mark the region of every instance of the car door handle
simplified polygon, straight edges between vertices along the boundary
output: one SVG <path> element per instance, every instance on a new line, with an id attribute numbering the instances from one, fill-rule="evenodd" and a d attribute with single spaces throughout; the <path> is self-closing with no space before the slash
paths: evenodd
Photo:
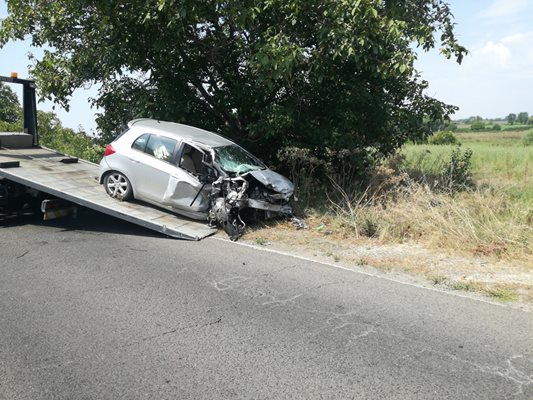
<path id="1" fill-rule="evenodd" d="M 140 163 L 140 161 L 136 159 L 132 158 L 129 158 L 129 160 L 136 163 Z"/>

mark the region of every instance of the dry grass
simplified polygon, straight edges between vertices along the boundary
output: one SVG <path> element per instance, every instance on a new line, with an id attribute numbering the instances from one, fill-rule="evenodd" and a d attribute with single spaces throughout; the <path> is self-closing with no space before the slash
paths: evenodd
<path id="1" fill-rule="evenodd" d="M 357 237 L 362 236 L 377 238 L 381 242 L 417 242 L 433 248 L 446 249 L 512 260 L 526 261 L 532 258 L 533 218 L 532 208 L 516 207 L 508 201 L 505 195 L 492 190 L 477 190 L 460 193 L 453 195 L 434 193 L 427 186 L 411 183 L 396 195 L 394 201 L 380 201 L 375 199 L 363 201 L 364 195 L 352 200 L 344 196 L 345 202 L 333 204 L 333 210 L 338 221 L 336 225 Z"/>

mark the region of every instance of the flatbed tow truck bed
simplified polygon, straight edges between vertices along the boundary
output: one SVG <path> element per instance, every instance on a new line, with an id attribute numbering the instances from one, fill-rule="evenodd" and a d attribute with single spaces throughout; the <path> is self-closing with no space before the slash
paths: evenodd
<path id="1" fill-rule="evenodd" d="M 13 149 L 0 148 L 0 178 L 4 178 L 68 201 L 150 229 L 172 237 L 189 240 L 199 240 L 215 233 L 216 229 L 208 227 L 207 222 L 194 221 L 154 207 L 135 202 L 122 202 L 108 196 L 103 187 L 97 181 L 98 165 L 82 160 L 72 163 L 62 162 L 67 156 L 46 148 L 35 146 L 34 147 Z"/>

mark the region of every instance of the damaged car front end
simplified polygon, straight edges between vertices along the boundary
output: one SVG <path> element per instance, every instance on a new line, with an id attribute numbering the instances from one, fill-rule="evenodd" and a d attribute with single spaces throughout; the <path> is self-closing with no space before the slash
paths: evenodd
<path id="1" fill-rule="evenodd" d="M 252 214 L 254 219 L 260 217 L 267 219 L 282 217 L 292 217 L 293 211 L 290 202 L 294 192 L 294 184 L 284 176 L 269 169 L 259 160 L 235 144 L 224 147 L 213 149 L 210 157 L 206 157 L 208 167 L 214 168 L 218 173 L 218 178 L 211 183 L 210 204 L 208 219 L 211 226 L 221 226 L 232 240 L 237 240 L 244 232 L 246 225 L 241 216 L 242 211 Z M 209 160 L 214 160 L 211 164 Z"/>

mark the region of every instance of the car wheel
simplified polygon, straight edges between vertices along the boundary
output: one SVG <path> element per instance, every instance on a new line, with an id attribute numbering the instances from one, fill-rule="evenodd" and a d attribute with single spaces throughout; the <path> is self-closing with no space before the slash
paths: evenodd
<path id="1" fill-rule="evenodd" d="M 119 200 L 125 201 L 130 200 L 133 196 L 133 190 L 132 186 L 130 182 L 126 176 L 119 172 L 114 171 L 106 175 L 104 179 L 104 186 L 106 191 L 108 195 Z"/>

